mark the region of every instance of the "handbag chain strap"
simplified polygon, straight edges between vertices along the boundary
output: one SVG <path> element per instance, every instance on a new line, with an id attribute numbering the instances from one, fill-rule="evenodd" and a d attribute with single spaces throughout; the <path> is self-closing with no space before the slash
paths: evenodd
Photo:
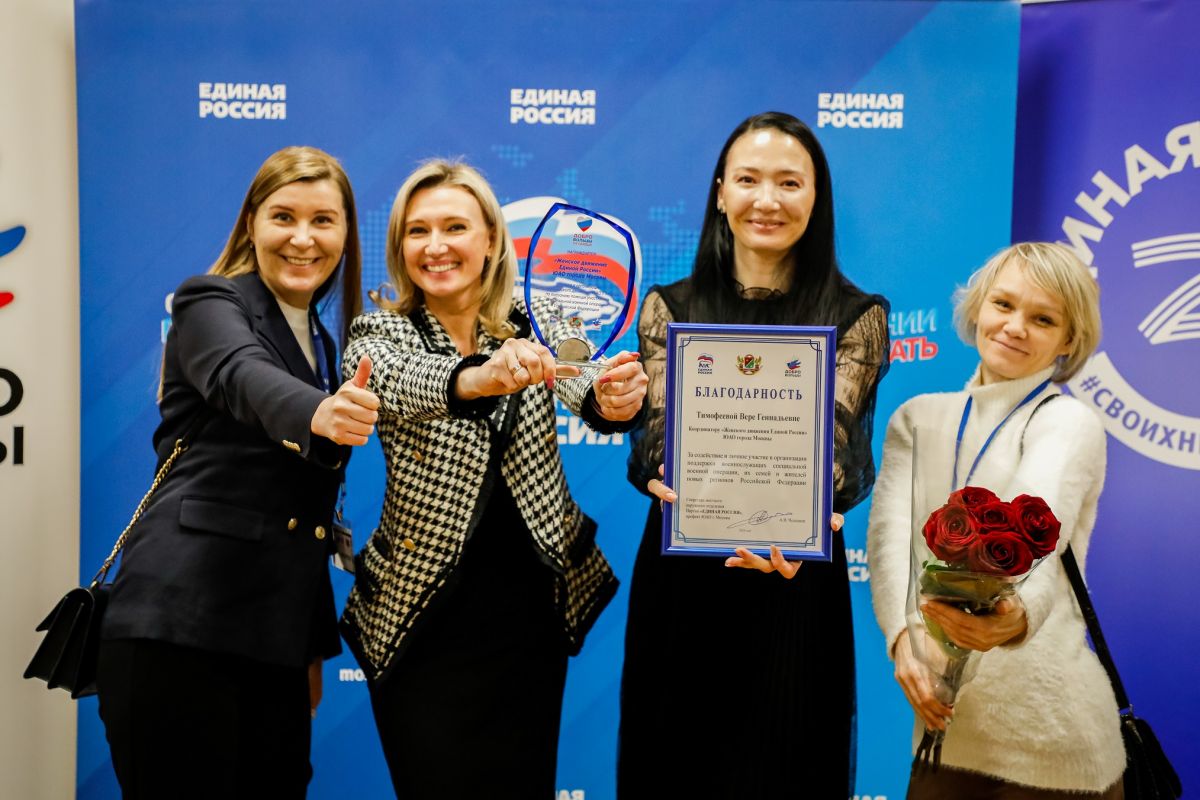
<path id="1" fill-rule="evenodd" d="M 188 448 L 183 437 L 176 440 L 172 453 L 167 458 L 159 469 L 150 487 L 133 513 L 131 520 L 116 540 L 111 552 L 91 582 L 90 588 L 94 588 L 102 582 L 115 563 L 117 557 L 124 546 L 131 530 L 145 510 L 154 494 L 170 470 L 177 459 Z"/>

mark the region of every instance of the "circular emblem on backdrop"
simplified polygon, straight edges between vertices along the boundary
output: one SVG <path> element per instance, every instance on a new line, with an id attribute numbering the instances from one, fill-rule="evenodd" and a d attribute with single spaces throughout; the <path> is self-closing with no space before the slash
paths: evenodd
<path id="1" fill-rule="evenodd" d="M 506 204 L 501 208 L 515 248 L 518 263 L 523 264 L 528 254 L 530 241 L 538 225 L 554 203 L 567 201 L 556 197 L 529 197 Z M 622 306 L 606 294 L 596 294 L 594 301 L 587 309 L 587 315 L 567 320 L 574 329 L 591 330 L 611 324 L 620 316 Z M 631 311 L 618 332 L 617 340 L 627 332 L 637 317 L 636 310 L 640 304 L 643 263 L 639 240 L 632 228 L 615 217 L 606 215 L 630 232 L 638 265 L 630 307 Z M 628 284 L 630 274 L 627 269 L 614 262 L 607 265 L 602 278 L 622 288 Z M 553 288 L 570 277 L 559 274 L 536 278 Z M 581 216 L 574 222 L 581 232 L 592 228 L 592 219 Z M 519 269 L 514 290 L 519 296 L 524 291 L 524 276 Z"/>
<path id="2" fill-rule="evenodd" d="M 1160 463 L 1200 471 L 1200 382 L 1195 367 L 1200 362 L 1200 166 L 1194 158 L 1176 159 L 1161 141 L 1135 143 L 1125 151 L 1126 172 L 1107 175 L 1128 195 L 1123 205 L 1113 198 L 1102 207 L 1111 216 L 1098 243 L 1089 241 L 1100 289 L 1104 336 L 1097 353 L 1068 384 L 1073 394 L 1094 406 L 1108 431 L 1131 449 Z M 1100 229 L 1099 221 L 1076 205 L 1068 215 Z M 1180 126 L 1191 130 L 1192 142 L 1200 139 L 1200 121 Z M 1083 191 L 1093 198 L 1101 192 L 1094 184 Z M 1180 133 L 1164 131 L 1164 142 Z"/>

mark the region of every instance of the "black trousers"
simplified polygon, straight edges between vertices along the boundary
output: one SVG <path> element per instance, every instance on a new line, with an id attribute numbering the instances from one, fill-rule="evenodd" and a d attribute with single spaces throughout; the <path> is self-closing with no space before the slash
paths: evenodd
<path id="1" fill-rule="evenodd" d="M 112 755 L 113 763 L 125 800 L 155 800 L 174 798 L 304 798 L 312 772 L 309 760 L 311 728 L 307 670 L 266 664 L 245 658 L 148 640 L 120 640 L 101 643 L 97 681 L 100 709 Z"/>
<path id="2" fill-rule="evenodd" d="M 943 766 L 936 772 L 914 769 L 911 774 L 906 800 L 1124 800 L 1123 781 L 1119 780 L 1103 792 L 1075 792 L 1045 789 L 1019 785 L 977 773 Z"/>

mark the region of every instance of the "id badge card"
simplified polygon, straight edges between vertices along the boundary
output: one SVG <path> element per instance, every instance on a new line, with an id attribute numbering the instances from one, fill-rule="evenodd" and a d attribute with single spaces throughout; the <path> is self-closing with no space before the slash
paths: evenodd
<path id="1" fill-rule="evenodd" d="M 351 527 L 348 520 L 340 519 L 334 521 L 332 528 L 335 547 L 335 551 L 331 557 L 333 565 L 337 568 L 351 574 L 355 572 L 353 539 Z"/>

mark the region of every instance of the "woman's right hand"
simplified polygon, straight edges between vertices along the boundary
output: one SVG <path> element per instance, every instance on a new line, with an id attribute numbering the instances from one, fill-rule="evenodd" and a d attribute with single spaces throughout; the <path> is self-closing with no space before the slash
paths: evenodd
<path id="1" fill-rule="evenodd" d="M 492 354 L 488 361 L 478 366 L 462 369 L 458 374 L 455 385 L 455 393 L 462 400 L 468 401 L 480 398 L 513 394 L 529 386 L 544 382 L 548 389 L 553 389 L 556 377 L 575 377 L 580 373 L 576 367 L 556 366 L 554 356 L 546 346 L 534 341 L 514 337 L 505 341 L 501 347 Z"/>
<path id="2" fill-rule="evenodd" d="M 336 393 L 325 398 L 319 405 L 312 419 L 310 428 L 313 433 L 341 445 L 359 446 L 365 444 L 372 433 L 378 417 L 379 400 L 377 396 L 366 389 L 372 366 L 370 358 L 364 355 L 360 360 L 355 375 L 341 386 Z"/>
<path id="3" fill-rule="evenodd" d="M 934 693 L 928 669 L 917 658 L 913 652 L 908 631 L 904 629 L 898 637 L 894 646 L 895 678 L 903 690 L 908 701 L 927 729 L 942 731 L 946 730 L 949 718 L 953 715 L 953 708 L 939 701 Z"/>

